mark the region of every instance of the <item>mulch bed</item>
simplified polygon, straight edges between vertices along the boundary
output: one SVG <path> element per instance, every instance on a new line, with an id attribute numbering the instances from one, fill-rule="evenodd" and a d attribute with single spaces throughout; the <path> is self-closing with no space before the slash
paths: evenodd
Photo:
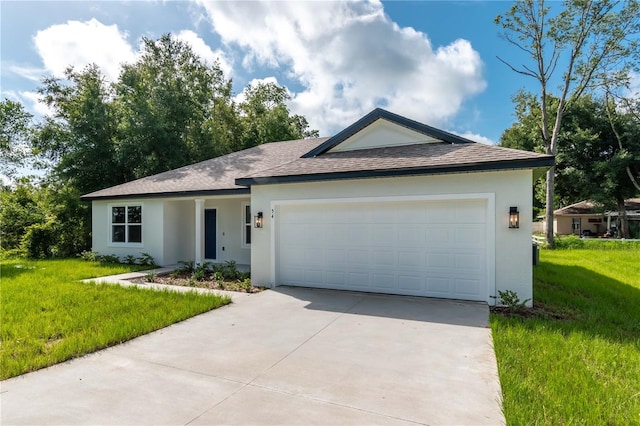
<path id="1" fill-rule="evenodd" d="M 152 283 L 156 284 L 171 285 L 198 288 L 202 288 L 250 293 L 255 293 L 263 291 L 265 289 L 252 286 L 249 281 L 245 282 L 235 279 L 227 279 L 215 280 L 213 274 L 207 274 L 202 280 L 195 279 L 192 273 L 182 271 L 172 272 L 174 273 L 142 277 L 128 280 L 135 283 L 146 284 Z"/>
<path id="2" fill-rule="evenodd" d="M 535 318 L 555 320 L 566 321 L 574 320 L 575 316 L 572 313 L 558 309 L 554 309 L 551 307 L 539 302 L 534 302 L 533 308 L 514 308 L 499 306 L 492 306 L 490 309 L 492 313 L 498 314 L 504 316 L 504 317 L 528 319 Z"/>

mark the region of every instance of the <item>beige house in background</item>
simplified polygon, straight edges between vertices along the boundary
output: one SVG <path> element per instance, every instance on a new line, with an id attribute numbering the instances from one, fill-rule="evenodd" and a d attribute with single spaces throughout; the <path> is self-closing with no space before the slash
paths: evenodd
<path id="1" fill-rule="evenodd" d="M 217 262 L 233 261 L 250 266 L 253 285 L 271 287 L 282 285 L 481 301 L 494 305 L 498 290 L 513 290 L 521 300 L 532 299 L 531 223 L 533 181 L 554 164 L 553 156 L 477 143 L 378 108 L 333 137 L 269 143 L 85 195 L 82 199 L 92 201 L 92 250 L 121 257 L 148 252 L 160 265 L 170 265 L 182 260 Z"/>
<path id="2" fill-rule="evenodd" d="M 591 200 L 584 200 L 579 202 L 554 211 L 554 234 L 561 235 L 598 236 L 604 235 L 608 231 L 617 227 L 616 223 L 618 215 L 618 211 L 604 211 L 601 205 Z M 629 220 L 640 220 L 640 198 L 625 199 L 625 208 L 627 216 Z M 543 221 L 543 230 L 546 230 L 546 221 Z"/>

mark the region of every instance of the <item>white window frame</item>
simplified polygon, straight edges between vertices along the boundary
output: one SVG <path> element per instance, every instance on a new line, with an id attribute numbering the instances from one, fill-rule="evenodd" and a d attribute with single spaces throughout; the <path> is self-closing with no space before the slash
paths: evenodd
<path id="1" fill-rule="evenodd" d="M 249 233 L 252 237 L 251 233 L 251 229 L 253 225 L 252 220 L 252 214 L 250 206 L 250 202 L 242 202 L 241 205 L 241 247 L 247 249 L 251 249 L 251 243 L 246 243 L 247 229 L 249 229 Z M 247 207 L 249 212 L 248 218 L 246 217 Z"/>
<path id="2" fill-rule="evenodd" d="M 112 203 L 107 205 L 107 218 L 108 226 L 107 230 L 108 238 L 108 246 L 113 247 L 136 247 L 140 248 L 144 246 L 144 236 L 143 232 L 145 209 L 142 202 L 131 202 L 127 203 Z M 141 207 L 141 221 L 140 225 L 141 231 L 141 242 L 128 242 L 129 236 L 128 209 L 130 207 Z M 125 242 L 113 242 L 113 225 L 124 225 L 125 229 Z M 125 207 L 125 223 L 113 223 L 113 208 L 117 207 Z M 138 224 L 130 224 L 134 226 Z"/>

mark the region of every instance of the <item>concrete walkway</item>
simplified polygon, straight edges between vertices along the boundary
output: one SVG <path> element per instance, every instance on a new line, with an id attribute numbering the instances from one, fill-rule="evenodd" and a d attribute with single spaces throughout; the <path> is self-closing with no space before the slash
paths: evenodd
<path id="1" fill-rule="evenodd" d="M 173 425 L 236 424 L 504 424 L 500 408 L 500 389 L 488 320 L 488 308 L 485 304 L 297 288 L 280 287 L 250 296 L 235 303 L 106 350 L 1 383 L 1 424 L 169 424 Z"/>
<path id="2" fill-rule="evenodd" d="M 128 280 L 146 277 L 148 274 L 159 275 L 169 274 L 175 270 L 178 266 L 174 265 L 170 266 L 136 272 L 132 272 L 115 275 L 86 279 L 81 282 L 90 283 L 117 284 L 126 287 L 135 287 L 163 291 L 167 290 L 181 292 L 212 293 L 229 296 L 234 302 L 238 302 L 252 294 L 247 293 L 195 287 L 191 287 L 152 283 L 136 283 Z"/>

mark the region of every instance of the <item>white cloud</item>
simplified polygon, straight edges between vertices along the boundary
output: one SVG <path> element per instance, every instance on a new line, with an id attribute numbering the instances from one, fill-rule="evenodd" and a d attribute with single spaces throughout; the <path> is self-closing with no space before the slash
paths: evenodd
<path id="1" fill-rule="evenodd" d="M 64 70 L 71 65 L 80 70 L 92 62 L 98 65 L 109 80 L 115 81 L 119 74 L 121 63 L 134 62 L 136 55 L 127 40 L 127 34 L 119 30 L 117 25 L 105 25 L 95 19 L 84 22 L 69 21 L 65 24 L 53 25 L 43 30 L 37 32 L 34 38 L 35 45 L 46 69 L 57 77 L 64 77 Z"/>
<path id="2" fill-rule="evenodd" d="M 491 145 L 496 145 L 496 142 L 484 136 L 477 134 L 473 133 L 469 131 L 462 133 L 461 133 L 453 131 L 450 133 L 453 133 L 464 138 L 477 142 L 484 144 Z"/>
<path id="3" fill-rule="evenodd" d="M 321 134 L 332 133 L 351 123 L 377 106 L 435 126 L 442 126 L 457 113 L 466 99 L 484 90 L 486 83 L 482 76 L 483 65 L 479 55 L 467 40 L 457 40 L 450 44 L 434 49 L 427 35 L 412 28 L 402 28 L 385 16 L 382 4 L 375 0 L 367 2 L 223 2 L 196 0 L 205 11 L 206 16 L 229 49 L 241 49 L 244 55 L 243 66 L 250 70 L 254 65 L 283 69 L 286 77 L 298 82 L 304 89 L 294 93 L 291 105 L 292 110 L 305 115 L 313 127 L 320 129 Z"/>
<path id="4" fill-rule="evenodd" d="M 53 115 L 54 111 L 43 102 L 40 93 L 29 91 L 6 91 L 2 94 L 11 100 L 21 103 L 27 111 L 37 116 L 42 116 Z"/>
<path id="5" fill-rule="evenodd" d="M 629 78 L 629 82 L 628 86 L 624 92 L 623 91 L 623 96 L 636 99 L 640 99 L 640 73 L 635 72 L 631 72 Z"/>
<path id="6" fill-rule="evenodd" d="M 12 74 L 17 75 L 32 81 L 39 82 L 41 81 L 42 77 L 46 70 L 41 68 L 25 66 L 10 64 L 4 65 L 3 63 L 2 69 L 7 71 Z"/>
<path id="7" fill-rule="evenodd" d="M 258 79 L 252 79 L 242 91 L 233 97 L 233 101 L 238 104 L 244 102 L 246 99 L 246 90 L 247 88 L 256 86 L 260 84 L 267 84 L 272 83 L 281 86 L 276 77 L 271 76 L 271 77 L 262 78 Z"/>
<path id="8" fill-rule="evenodd" d="M 217 59 L 221 69 L 227 77 L 231 76 L 233 70 L 230 59 L 225 54 L 222 50 L 218 49 L 213 51 L 198 34 L 190 30 L 182 30 L 173 36 L 177 39 L 190 44 L 194 52 L 199 56 L 207 63 L 211 66 Z"/>

